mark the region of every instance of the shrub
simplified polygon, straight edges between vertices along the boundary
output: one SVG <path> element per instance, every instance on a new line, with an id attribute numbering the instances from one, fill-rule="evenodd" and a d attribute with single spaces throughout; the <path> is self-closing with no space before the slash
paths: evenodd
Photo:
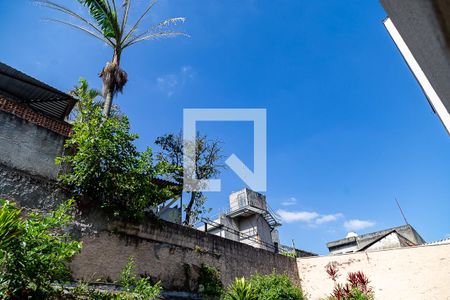
<path id="1" fill-rule="evenodd" d="M 1 207 L 0 212 L 0 249 L 4 249 L 13 243 L 16 237 L 21 234 L 20 223 L 20 210 L 16 209 L 13 204 L 6 200 L 0 199 L 0 203 Z M 0 259 L 2 254 L 0 250 Z"/>
<path id="2" fill-rule="evenodd" d="M 123 292 L 118 294 L 124 298 L 117 298 L 120 299 L 137 299 L 135 300 L 143 299 L 141 300 L 156 299 L 160 295 L 162 288 L 159 282 L 154 285 L 151 285 L 150 278 L 146 277 L 138 278 L 134 271 L 135 267 L 135 262 L 133 258 L 129 258 L 128 262 L 123 269 L 120 276 L 119 285 L 123 288 Z"/>
<path id="3" fill-rule="evenodd" d="M 229 288 L 229 289 L 225 297 L 226 300 L 257 300 L 258 298 L 256 294 L 255 295 L 255 290 L 252 284 L 243 277 L 241 278 L 236 278 L 235 280 Z"/>
<path id="4" fill-rule="evenodd" d="M 289 278 L 285 275 L 272 274 L 268 275 L 253 275 L 248 282 L 244 278 L 236 279 L 234 283 L 230 286 L 226 295 L 226 298 L 232 300 L 245 300 L 249 299 L 254 300 L 303 300 L 304 298 L 300 289 L 293 285 Z"/>
<path id="5" fill-rule="evenodd" d="M 139 278 L 135 273 L 135 262 L 133 258 L 129 258 L 128 262 L 124 267 L 121 272 L 119 281 L 117 283 L 121 288 L 121 290 L 115 291 L 101 291 L 81 281 L 77 286 L 70 291 L 70 294 L 66 295 L 66 298 L 71 299 L 92 299 L 101 300 L 105 299 L 124 300 L 147 300 L 158 299 L 162 289 L 159 282 L 154 285 L 153 286 L 148 278 Z"/>
<path id="6" fill-rule="evenodd" d="M 199 289 L 203 295 L 207 299 L 217 299 L 222 295 L 224 291 L 220 273 L 218 269 L 214 267 L 202 264 L 199 272 L 198 284 L 199 282 Z"/>
<path id="7" fill-rule="evenodd" d="M 258 300 L 300 300 L 304 299 L 302 293 L 302 291 L 291 282 L 288 276 L 275 274 L 274 273 L 269 275 L 255 275 L 251 277 L 250 282 L 253 286 Z"/>
<path id="8" fill-rule="evenodd" d="M 24 221 L 19 218 L 21 211 L 9 202 L 2 200 L 3 204 L 0 209 L 0 235 L 4 236 L 9 234 L 15 238 L 9 239 L 5 242 L 0 243 L 0 295 L 4 298 L 24 298 L 31 297 L 44 298 L 54 292 L 53 284 L 60 283 L 71 277 L 67 267 L 67 263 L 73 255 L 77 253 L 81 247 L 80 243 L 72 240 L 63 230 L 73 219 L 68 213 L 72 206 L 73 201 L 62 204 L 58 209 L 47 214 L 30 213 Z"/>
<path id="9" fill-rule="evenodd" d="M 66 167 L 67 172 L 59 176 L 60 181 L 65 184 L 78 200 L 86 198 L 91 206 L 104 210 L 108 215 L 122 219 L 139 220 L 144 216 L 144 209 L 153 204 L 158 204 L 172 195 L 168 187 L 162 188 L 153 183 L 152 179 L 164 175 L 169 166 L 164 161 L 154 165 L 153 161 L 152 152 L 150 148 L 140 153 L 134 143 L 138 136 L 130 133 L 130 125 L 127 117 L 123 115 L 112 116 L 106 120 L 102 114 L 101 108 L 91 100 L 86 100 L 74 122 L 71 136 L 66 142 L 67 153 L 62 157 L 57 158 L 56 162 Z"/>
<path id="10" fill-rule="evenodd" d="M 284 256 L 296 258 L 297 257 L 297 253 L 295 252 L 279 252 L 281 253 L 279 254 Z"/>
<path id="11" fill-rule="evenodd" d="M 366 275 L 362 272 L 352 272 L 348 273 L 347 280 L 346 284 L 341 284 L 337 282 L 339 276 L 339 272 L 336 263 L 332 262 L 326 266 L 326 271 L 329 276 L 334 282 L 334 289 L 331 295 L 325 299 L 330 300 L 374 300 L 374 294 L 372 289 L 369 285 L 370 281 Z"/>

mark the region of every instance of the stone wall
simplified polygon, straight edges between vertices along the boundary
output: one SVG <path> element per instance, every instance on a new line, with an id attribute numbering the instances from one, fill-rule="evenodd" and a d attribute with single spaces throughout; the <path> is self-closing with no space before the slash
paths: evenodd
<path id="1" fill-rule="evenodd" d="M 126 263 L 128 258 L 132 256 L 136 259 L 137 271 L 141 274 L 147 274 L 156 280 L 160 280 L 166 289 L 173 290 L 196 291 L 198 272 L 201 265 L 205 264 L 216 267 L 221 271 L 223 284 L 229 285 L 235 277 L 248 276 L 256 273 L 267 274 L 274 272 L 287 274 L 294 282 L 299 283 L 297 267 L 295 259 L 253 247 L 190 228 L 162 221 L 152 222 L 145 226 L 137 226 L 121 224 L 112 224 L 94 234 L 82 237 L 83 247 L 81 253 L 76 256 L 70 265 L 75 279 L 83 279 L 91 281 L 97 279 L 117 279 L 121 269 Z"/>
<path id="2" fill-rule="evenodd" d="M 31 175 L 25 172 L 10 168 L 0 163 L 0 197 L 16 201 L 21 207 L 34 209 L 35 208 L 44 210 L 53 208 L 63 200 L 67 199 L 67 195 L 60 189 L 55 181 L 50 179 L 35 175 Z"/>
<path id="3" fill-rule="evenodd" d="M 375 293 L 375 299 L 394 299 L 399 300 L 422 299 L 450 299 L 450 244 L 431 245 L 367 252 L 360 252 L 349 254 L 331 255 L 320 257 L 298 258 L 298 268 L 303 290 L 310 300 L 321 299 L 332 292 L 333 283 L 325 271 L 325 266 L 331 262 L 337 262 L 340 276 L 339 281 L 344 283 L 347 272 L 363 271 L 369 278 Z"/>

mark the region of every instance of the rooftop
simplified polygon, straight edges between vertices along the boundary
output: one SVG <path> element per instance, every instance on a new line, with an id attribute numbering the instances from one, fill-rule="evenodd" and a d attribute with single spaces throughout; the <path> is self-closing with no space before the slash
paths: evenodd
<path id="1" fill-rule="evenodd" d="M 73 97 L 21 72 L 1 62 L 0 63 L 0 94 L 7 98 L 9 100 L 19 103 L 46 116 L 59 121 L 63 121 L 75 105 L 76 101 Z"/>
<path id="2" fill-rule="evenodd" d="M 356 246 L 356 251 L 364 250 L 367 247 L 371 245 L 375 242 L 388 235 L 395 232 L 411 242 L 413 244 L 417 245 L 426 243 L 423 239 L 411 225 L 407 224 L 401 226 L 390 228 L 384 230 L 346 238 L 334 241 L 327 243 L 327 247 L 331 250 L 339 248 L 344 246 L 351 245 Z"/>

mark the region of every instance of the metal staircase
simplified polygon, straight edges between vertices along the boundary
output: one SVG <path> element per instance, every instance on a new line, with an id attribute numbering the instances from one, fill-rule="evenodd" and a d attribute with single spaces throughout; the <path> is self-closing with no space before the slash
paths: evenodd
<path id="1" fill-rule="evenodd" d="M 282 225 L 280 219 L 280 217 L 269 207 L 268 206 L 267 210 L 262 212 L 262 215 L 263 217 L 271 228 L 272 230 L 277 227 Z"/>

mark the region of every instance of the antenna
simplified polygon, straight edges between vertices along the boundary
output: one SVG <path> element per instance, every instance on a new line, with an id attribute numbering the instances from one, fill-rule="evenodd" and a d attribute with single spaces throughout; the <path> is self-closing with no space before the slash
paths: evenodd
<path id="1" fill-rule="evenodd" d="M 405 224 L 409 225 L 408 221 L 407 220 L 401 207 L 397 198 L 395 198 L 395 200 L 400 211 L 405 222 Z"/>

